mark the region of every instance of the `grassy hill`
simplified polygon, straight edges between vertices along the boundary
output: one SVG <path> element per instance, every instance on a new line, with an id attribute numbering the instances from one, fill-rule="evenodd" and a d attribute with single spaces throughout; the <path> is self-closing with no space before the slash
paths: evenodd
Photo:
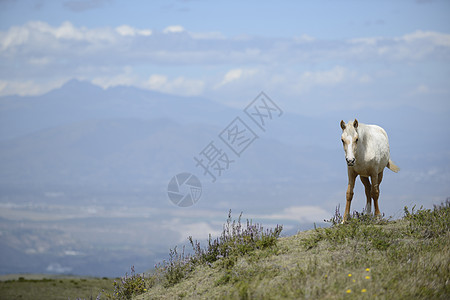
<path id="1" fill-rule="evenodd" d="M 432 210 L 419 209 L 410 211 L 406 207 L 403 219 L 393 221 L 381 220 L 355 213 L 346 225 L 337 225 L 340 220 L 338 213 L 329 221 L 334 224 L 329 228 L 319 228 L 288 237 L 278 238 L 280 228 L 264 232 L 259 225 L 244 224 L 228 220 L 221 237 L 211 241 L 203 248 L 196 242 L 192 243 L 196 250 L 194 255 L 187 258 L 172 251 L 170 260 L 160 267 L 160 272 L 145 280 L 145 293 L 132 299 L 336 299 L 450 299 L 450 202 L 448 201 Z"/>
<path id="2" fill-rule="evenodd" d="M 202 246 L 196 241 L 190 239 L 194 254 L 185 255 L 184 250 L 174 249 L 170 251 L 168 260 L 159 264 L 154 273 L 145 276 L 133 273 L 114 282 L 108 291 L 103 292 L 99 299 L 134 299 L 138 300 L 153 299 L 450 299 L 450 199 L 443 204 L 430 209 L 409 210 L 405 207 L 405 214 L 402 219 L 391 221 L 354 213 L 353 218 L 343 225 L 338 225 L 341 218 L 337 212 L 331 220 L 332 226 L 328 228 L 318 228 L 287 237 L 280 237 L 282 227 L 266 230 L 259 225 L 241 221 L 241 217 L 233 221 L 230 214 L 220 237 L 214 239 L 210 237 L 207 245 Z M 61 282 L 52 282 L 53 287 Z M 48 299 L 59 299 L 49 295 Z"/>

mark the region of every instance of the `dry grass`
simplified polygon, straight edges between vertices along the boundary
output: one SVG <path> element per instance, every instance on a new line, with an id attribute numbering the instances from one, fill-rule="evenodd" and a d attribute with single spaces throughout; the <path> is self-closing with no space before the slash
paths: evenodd
<path id="1" fill-rule="evenodd" d="M 197 266 L 184 278 L 174 285 L 166 287 L 162 284 L 154 284 L 146 293 L 134 299 L 265 299 L 423 299 L 450 299 L 450 201 L 432 210 L 405 211 L 405 218 L 395 221 L 379 220 L 358 214 L 345 225 L 339 225 L 302 232 L 290 237 L 279 238 L 277 243 L 264 249 L 257 249 L 236 257 L 235 263 L 229 264 L 221 258 L 211 264 L 204 263 Z"/>

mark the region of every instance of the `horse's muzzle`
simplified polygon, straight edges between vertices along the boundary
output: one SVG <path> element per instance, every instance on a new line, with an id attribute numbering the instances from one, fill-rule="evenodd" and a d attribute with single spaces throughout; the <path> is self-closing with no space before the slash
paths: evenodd
<path id="1" fill-rule="evenodd" d="M 347 163 L 347 165 L 351 167 L 354 166 L 355 162 L 355 158 L 351 158 L 353 159 L 346 159 Z"/>

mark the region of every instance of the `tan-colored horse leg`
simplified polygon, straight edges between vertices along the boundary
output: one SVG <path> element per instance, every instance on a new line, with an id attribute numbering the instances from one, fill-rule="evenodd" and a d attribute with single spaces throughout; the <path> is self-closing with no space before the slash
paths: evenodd
<path id="1" fill-rule="evenodd" d="M 371 176 L 372 183 L 372 187 L 371 194 L 374 202 L 375 212 L 375 216 L 379 216 L 380 214 L 379 206 L 378 204 L 379 192 L 380 194 L 379 186 L 381 183 L 383 176 L 383 171 L 378 174 L 374 176 Z"/>
<path id="2" fill-rule="evenodd" d="M 348 170 L 348 186 L 346 194 L 346 206 L 344 214 L 342 223 L 346 222 L 350 213 L 350 207 L 354 192 L 353 193 L 356 177 L 357 177 L 357 173 L 353 171 L 353 169 L 349 167 Z"/>
<path id="3" fill-rule="evenodd" d="M 368 177 L 366 177 L 360 176 L 361 181 L 363 184 L 365 188 L 366 202 L 366 204 L 365 213 L 370 214 L 371 212 L 371 184 Z"/>

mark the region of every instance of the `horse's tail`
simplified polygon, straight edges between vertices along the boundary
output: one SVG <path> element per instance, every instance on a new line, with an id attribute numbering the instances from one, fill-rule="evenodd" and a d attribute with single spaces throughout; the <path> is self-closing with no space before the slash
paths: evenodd
<path id="1" fill-rule="evenodd" d="M 389 161 L 387 165 L 388 168 L 392 171 L 396 173 L 401 169 L 396 165 L 395 164 L 390 158 Z"/>

